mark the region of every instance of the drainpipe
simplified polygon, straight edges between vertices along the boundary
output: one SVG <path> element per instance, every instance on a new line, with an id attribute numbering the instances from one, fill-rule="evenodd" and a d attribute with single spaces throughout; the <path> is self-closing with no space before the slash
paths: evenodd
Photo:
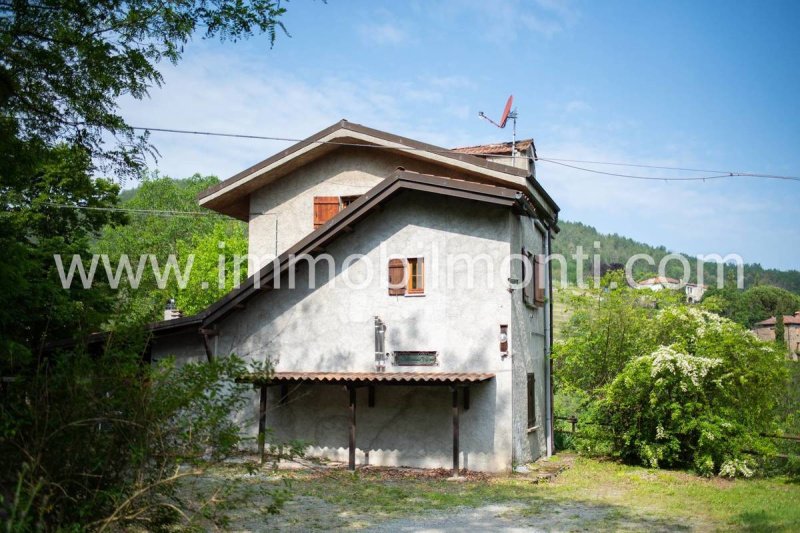
<path id="1" fill-rule="evenodd" d="M 554 451 L 554 399 L 553 376 L 553 360 L 552 353 L 554 334 L 554 319 L 552 267 L 552 262 L 548 260 L 548 267 L 549 293 L 548 297 L 549 319 L 549 326 L 547 331 L 548 337 L 547 341 L 548 353 L 548 367 L 549 394 L 550 400 L 549 405 L 550 409 L 549 414 L 549 442 L 550 446 L 548 452 L 549 455 L 553 455 Z M 552 235 L 548 228 L 547 237 L 547 252 L 549 257 L 551 252 L 552 242 Z"/>
<path id="2" fill-rule="evenodd" d="M 552 356 L 553 332 L 553 312 L 552 299 L 553 295 L 552 284 L 552 264 L 548 259 L 547 266 L 548 296 L 544 311 L 545 323 L 545 364 L 546 368 L 545 379 L 545 404 L 547 416 L 545 425 L 546 435 L 546 444 L 547 456 L 550 457 L 554 451 L 554 430 L 553 425 L 554 421 L 552 369 L 553 365 Z M 535 219 L 534 224 L 543 233 L 545 248 L 545 259 L 549 258 L 551 251 L 551 233 L 549 227 L 545 225 L 540 221 Z"/>

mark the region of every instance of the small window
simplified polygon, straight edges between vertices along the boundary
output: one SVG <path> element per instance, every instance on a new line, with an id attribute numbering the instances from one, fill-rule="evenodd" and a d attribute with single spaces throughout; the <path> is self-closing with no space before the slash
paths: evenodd
<path id="1" fill-rule="evenodd" d="M 402 295 L 420 295 L 424 294 L 424 259 L 420 257 L 418 258 L 396 259 L 390 259 L 388 267 L 388 291 L 389 295 L 397 296 Z"/>
<path id="2" fill-rule="evenodd" d="M 537 418 L 536 415 L 535 386 L 535 377 L 533 373 L 529 373 L 527 376 L 527 424 L 529 429 L 535 427 Z"/>
<path id="3" fill-rule="evenodd" d="M 350 196 L 344 196 L 340 197 L 340 201 L 341 209 L 343 209 L 347 207 L 354 202 L 361 196 L 358 195 L 354 195 Z"/>
<path id="4" fill-rule="evenodd" d="M 424 258 L 408 258 L 408 294 L 424 294 Z"/>

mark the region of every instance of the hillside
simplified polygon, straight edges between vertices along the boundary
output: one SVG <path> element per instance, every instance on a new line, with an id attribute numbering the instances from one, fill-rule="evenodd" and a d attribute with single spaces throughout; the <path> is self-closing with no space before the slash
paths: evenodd
<path id="1" fill-rule="evenodd" d="M 616 234 L 602 234 L 593 227 L 578 222 L 560 221 L 561 231 L 553 241 L 553 253 L 564 255 L 568 260 L 570 283 L 575 281 L 575 264 L 571 257 L 578 245 L 582 245 L 584 253 L 591 256 L 595 253 L 594 242 L 600 242 L 599 252 L 603 264 L 619 263 L 625 264 L 628 258 L 638 253 L 650 254 L 657 263 L 666 255 L 673 252 L 662 246 L 653 246 Z M 796 270 L 783 271 L 774 269 L 766 269 L 757 263 L 745 264 L 745 288 L 757 285 L 772 285 L 800 294 L 800 271 Z M 716 265 L 706 263 L 704 267 L 704 283 L 708 285 L 716 284 Z M 635 266 L 634 277 L 640 279 L 656 271 L 640 260 Z M 677 261 L 671 261 L 667 270 L 667 276 L 678 278 L 681 276 L 681 267 Z M 696 283 L 697 260 L 687 254 L 692 270 L 691 281 Z M 586 276 L 591 274 L 592 258 L 584 260 L 583 271 Z M 557 264 L 554 264 L 554 276 L 558 275 Z"/>

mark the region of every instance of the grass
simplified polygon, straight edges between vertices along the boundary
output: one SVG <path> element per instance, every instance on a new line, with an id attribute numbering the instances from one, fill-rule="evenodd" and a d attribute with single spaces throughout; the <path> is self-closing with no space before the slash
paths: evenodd
<path id="1" fill-rule="evenodd" d="M 318 498 L 350 513 L 380 517 L 399 517 L 429 511 L 482 506 L 493 503 L 513 503 L 520 506 L 517 515 L 523 518 L 542 518 L 544 527 L 558 519 L 559 528 L 683 530 L 688 529 L 714 530 L 731 528 L 750 531 L 800 531 L 800 485 L 784 479 L 729 480 L 701 478 L 685 472 L 653 470 L 578 457 L 571 468 L 549 483 L 537 485 L 518 475 L 486 476 L 475 475 L 463 482 L 446 481 L 443 476 L 427 475 L 420 478 L 416 474 L 367 469 L 353 473 L 337 470 L 314 474 L 304 473 L 293 474 L 293 489 L 296 494 Z"/>

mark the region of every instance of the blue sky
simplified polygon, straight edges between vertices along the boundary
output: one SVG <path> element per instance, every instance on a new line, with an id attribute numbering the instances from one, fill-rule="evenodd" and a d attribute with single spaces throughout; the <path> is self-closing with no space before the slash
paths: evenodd
<path id="1" fill-rule="evenodd" d="M 456 146 L 510 139 L 510 130 L 498 130 L 477 117 L 478 110 L 497 117 L 508 95 L 513 93 L 519 114 L 518 137 L 534 137 L 539 156 L 800 175 L 800 61 L 800 2 L 587 2 L 551 0 L 486 2 L 477 0 L 392 2 L 331 0 L 327 2 L 291 1 L 284 21 L 292 37 L 280 36 L 272 50 L 265 38 L 223 44 L 198 39 L 187 46 L 184 60 L 177 66 L 164 65 L 165 85 L 144 101 L 123 101 L 123 114 L 136 126 L 218 131 L 303 138 L 342 118 L 443 146 Z M 541 161 L 536 168 L 540 180 L 562 208 L 562 219 L 585 222 L 606 233 L 617 233 L 687 254 L 738 253 L 748 262 L 784 269 L 800 269 L 800 182 L 739 178 L 702 182 L 643 182 L 577 171 Z M 200 172 L 225 178 L 285 147 L 286 143 L 210 138 L 153 133 L 152 139 L 162 157 L 151 165 L 174 178 Z M 581 165 L 613 172 L 682 177 L 692 173 Z"/>

